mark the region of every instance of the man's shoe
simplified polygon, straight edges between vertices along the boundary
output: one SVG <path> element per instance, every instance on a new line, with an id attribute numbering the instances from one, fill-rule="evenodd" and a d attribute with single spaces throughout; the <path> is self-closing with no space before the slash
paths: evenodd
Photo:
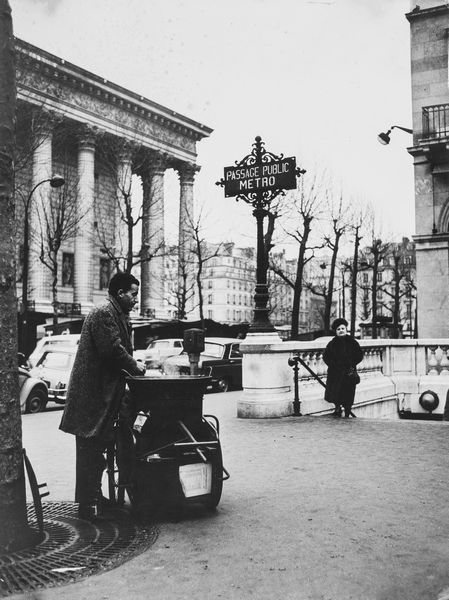
<path id="1" fill-rule="evenodd" d="M 89 521 L 94 521 L 100 517 L 102 513 L 101 506 L 97 503 L 86 504 L 84 503 L 80 503 L 78 509 L 78 518 Z"/>

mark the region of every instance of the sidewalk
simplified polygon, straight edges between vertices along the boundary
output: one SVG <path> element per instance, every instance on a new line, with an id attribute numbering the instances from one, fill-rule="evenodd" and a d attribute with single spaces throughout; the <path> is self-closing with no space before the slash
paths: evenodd
<path id="1" fill-rule="evenodd" d="M 169 600 L 193 598 L 197 600 L 256 598 L 260 600 L 449 600 L 449 427 L 448 423 L 305 417 L 270 420 L 242 420 L 235 417 L 235 405 L 240 391 L 226 394 L 210 394 L 205 397 L 204 412 L 217 415 L 220 420 L 224 463 L 232 478 L 224 483 L 223 496 L 216 513 L 199 512 L 178 523 L 161 523 L 159 538 L 150 549 L 114 570 L 90 577 L 75 584 L 11 598 L 42 600 L 133 599 Z M 56 411 L 24 417 L 24 444 L 31 459 L 39 482 L 47 481 L 51 501 L 73 499 L 74 465 L 74 440 L 57 430 L 61 413 Z"/>

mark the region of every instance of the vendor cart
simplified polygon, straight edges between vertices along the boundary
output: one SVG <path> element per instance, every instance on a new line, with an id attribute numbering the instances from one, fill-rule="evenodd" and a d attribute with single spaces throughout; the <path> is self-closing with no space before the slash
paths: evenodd
<path id="1" fill-rule="evenodd" d="M 107 455 L 109 491 L 110 499 L 123 505 L 126 492 L 133 507 L 139 514 L 151 516 L 165 512 L 177 511 L 192 503 L 200 503 L 209 508 L 215 508 L 221 499 L 223 481 L 230 477 L 223 465 L 219 434 L 219 421 L 214 415 L 203 415 L 203 395 L 210 382 L 208 377 L 188 375 L 173 377 L 155 377 L 141 376 L 133 377 L 128 375 L 126 379 L 134 409 L 133 420 L 127 423 L 122 420 L 116 428 L 116 438 Z"/>

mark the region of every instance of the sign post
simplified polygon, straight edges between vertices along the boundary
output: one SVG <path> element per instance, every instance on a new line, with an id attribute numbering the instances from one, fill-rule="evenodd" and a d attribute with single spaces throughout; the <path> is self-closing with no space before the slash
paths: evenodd
<path id="1" fill-rule="evenodd" d="M 224 187 L 225 197 L 235 197 L 244 201 L 252 206 L 257 225 L 257 257 L 254 318 L 249 331 L 253 333 L 268 333 L 275 330 L 268 317 L 268 303 L 269 295 L 267 282 L 268 260 L 268 254 L 270 249 L 265 242 L 264 221 L 265 217 L 272 215 L 270 209 L 272 201 L 279 195 L 283 195 L 285 189 L 295 189 L 297 185 L 297 177 L 306 172 L 296 167 L 296 157 L 283 158 L 283 155 L 277 156 L 266 150 L 260 136 L 256 136 L 252 151 L 234 166 L 224 168 L 224 177 L 216 184 Z"/>

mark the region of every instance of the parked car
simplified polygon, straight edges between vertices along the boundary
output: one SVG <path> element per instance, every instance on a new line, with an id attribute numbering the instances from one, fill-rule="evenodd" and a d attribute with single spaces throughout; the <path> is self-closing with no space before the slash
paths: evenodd
<path id="1" fill-rule="evenodd" d="M 48 397 L 48 390 L 46 384 L 40 379 L 32 376 L 29 370 L 21 366 L 18 368 L 19 374 L 20 404 L 21 413 L 37 413 L 43 411 L 47 405 Z"/>
<path id="2" fill-rule="evenodd" d="M 170 357 L 179 355 L 183 350 L 183 340 L 178 338 L 172 339 L 159 339 L 152 341 L 146 349 L 134 351 L 134 359 L 142 361 L 145 365 L 146 369 L 159 369 L 165 360 Z"/>
<path id="3" fill-rule="evenodd" d="M 77 346 L 80 338 L 80 334 L 63 334 L 59 335 L 46 336 L 37 342 L 36 347 L 30 355 L 28 361 L 31 367 L 35 367 L 45 351 L 50 348 L 65 346 Z"/>
<path id="4" fill-rule="evenodd" d="M 201 373 L 208 375 L 212 378 L 211 386 L 215 391 L 225 392 L 232 388 L 239 389 L 242 387 L 242 355 L 240 349 L 241 340 L 237 339 L 223 338 L 211 338 L 205 339 L 205 349 L 200 355 L 199 365 L 198 366 Z M 184 350 L 179 356 L 174 356 L 167 359 L 163 364 L 162 369 L 167 375 L 182 374 L 190 374 L 190 365 L 188 355 Z"/>
<path id="5" fill-rule="evenodd" d="M 30 370 L 31 375 L 45 382 L 48 389 L 48 399 L 60 404 L 64 404 L 67 392 L 67 388 L 77 349 L 77 346 L 61 346 L 57 345 L 46 349 L 38 361 L 35 367 Z"/>

